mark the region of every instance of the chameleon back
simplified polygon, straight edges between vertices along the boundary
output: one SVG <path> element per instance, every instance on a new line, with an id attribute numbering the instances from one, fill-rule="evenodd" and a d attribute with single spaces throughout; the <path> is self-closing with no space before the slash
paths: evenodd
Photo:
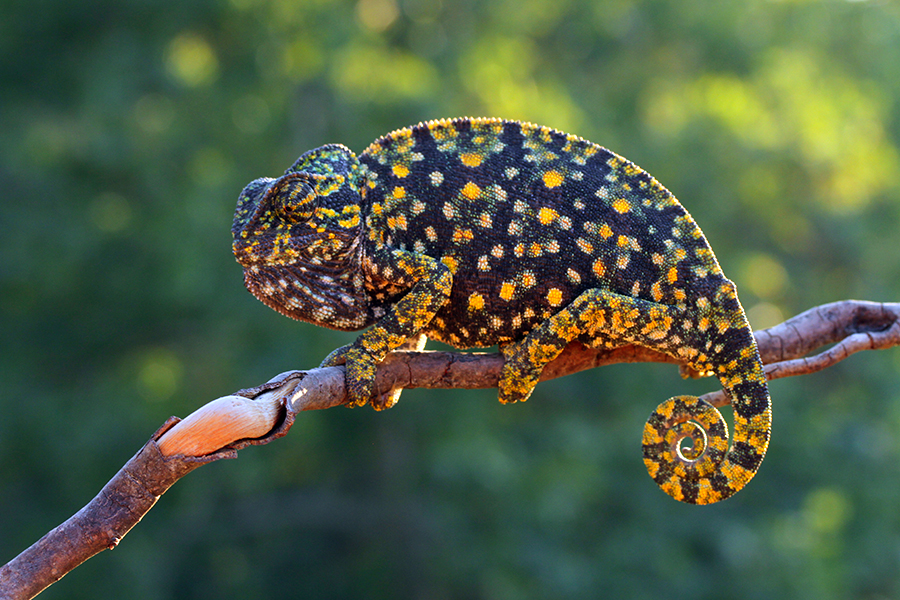
<path id="1" fill-rule="evenodd" d="M 374 242 L 442 259 L 454 273 L 455 283 L 449 300 L 426 332 L 430 337 L 461 347 L 487 346 L 516 339 L 590 288 L 600 287 L 625 295 L 687 309 L 694 296 L 689 290 L 717 285 L 724 277 L 702 232 L 672 194 L 648 174 L 620 156 L 581 138 L 529 124 L 491 119 L 435 121 L 396 131 L 372 143 L 359 158 L 376 184 L 367 189 L 367 202 L 382 207 L 381 218 L 370 218 L 369 227 L 384 234 Z"/>

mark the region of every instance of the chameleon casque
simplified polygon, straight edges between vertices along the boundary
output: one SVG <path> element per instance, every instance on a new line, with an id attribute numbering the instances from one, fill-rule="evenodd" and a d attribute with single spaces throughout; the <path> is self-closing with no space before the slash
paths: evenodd
<path id="1" fill-rule="evenodd" d="M 635 344 L 668 354 L 698 373 L 717 376 L 733 403 L 735 430 L 730 449 L 726 424 L 717 409 L 693 396 L 677 396 L 661 404 L 648 420 L 643 436 L 644 460 L 651 475 L 664 491 L 684 503 L 707 504 L 730 497 L 753 477 L 765 455 L 771 431 L 771 407 L 761 359 L 733 283 L 724 276 L 702 231 L 670 192 L 639 167 L 604 148 L 576 136 L 523 122 L 465 118 L 433 121 L 398 130 L 375 141 L 359 157 L 343 145 L 327 145 L 303 154 L 281 177 L 256 179 L 241 192 L 233 224 L 233 252 L 244 269 L 245 286 L 261 301 L 289 317 L 340 330 L 370 329 L 326 358 L 322 366 L 345 364 L 349 404 L 388 408 L 396 402 L 400 391 L 372 399 L 375 369 L 390 351 L 428 337 L 462 348 L 498 345 L 505 358 L 498 393 L 501 403 L 527 400 L 546 365 L 574 340 L 599 349 Z M 683 438 L 692 438 L 691 447 L 682 447 Z"/>

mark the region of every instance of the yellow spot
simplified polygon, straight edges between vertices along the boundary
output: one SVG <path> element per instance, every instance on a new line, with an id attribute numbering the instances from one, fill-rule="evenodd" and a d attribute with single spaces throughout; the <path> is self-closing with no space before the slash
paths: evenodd
<path id="1" fill-rule="evenodd" d="M 542 225 L 549 225 L 559 215 L 556 211 L 550 208 L 546 207 L 542 207 L 538 212 L 538 218 Z"/>
<path id="2" fill-rule="evenodd" d="M 542 248 L 538 242 L 533 242 L 529 247 L 528 251 L 528 255 L 532 257 L 537 257 L 542 255 Z"/>
<path id="3" fill-rule="evenodd" d="M 512 298 L 515 291 L 515 285 L 509 282 L 504 282 L 501 287 L 499 295 L 501 299 L 508 301 Z"/>
<path id="4" fill-rule="evenodd" d="M 440 260 L 444 264 L 450 269 L 451 273 L 456 273 L 458 267 L 458 263 L 457 259 L 451 256 L 445 256 Z"/>
<path id="5" fill-rule="evenodd" d="M 392 167 L 393 174 L 399 178 L 404 178 L 409 174 L 409 170 L 407 166 L 401 164 L 397 164 Z"/>
<path id="6" fill-rule="evenodd" d="M 406 195 L 406 191 L 404 187 L 398 186 L 393 189 L 393 197 L 399 199 L 403 199 Z"/>
<path id="7" fill-rule="evenodd" d="M 350 228 L 358 226 L 360 222 L 360 218 L 358 214 L 355 214 L 346 219 L 339 220 L 338 223 L 341 227 Z"/>
<path id="8" fill-rule="evenodd" d="M 426 237 L 429 241 L 433 242 L 437 240 L 437 232 L 433 226 L 428 226 L 425 230 Z"/>
<path id="9" fill-rule="evenodd" d="M 598 230 L 599 234 L 605 239 L 609 239 L 613 234 L 611 228 L 605 222 Z"/>
<path id="10" fill-rule="evenodd" d="M 483 296 L 476 292 L 471 294 L 469 298 L 468 306 L 470 310 L 483 310 L 485 303 Z"/>
<path id="11" fill-rule="evenodd" d="M 490 213 L 486 212 L 479 215 L 479 225 L 483 228 L 492 228 L 492 217 Z"/>
<path id="12" fill-rule="evenodd" d="M 606 266 L 602 259 L 598 258 L 594 262 L 592 266 L 593 271 L 597 277 L 603 277 L 605 273 Z"/>
<path id="13" fill-rule="evenodd" d="M 481 193 L 481 189 L 474 183 L 470 181 L 463 187 L 461 192 L 467 199 L 473 200 L 479 197 Z"/>
<path id="14" fill-rule="evenodd" d="M 538 282 L 534 273 L 530 271 L 526 271 L 523 275 L 522 280 L 523 285 L 528 288 L 533 287 Z"/>
<path id="15" fill-rule="evenodd" d="M 612 202 L 613 209 L 620 213 L 625 213 L 630 211 L 631 207 L 630 203 L 624 198 L 618 198 Z"/>
<path id="16" fill-rule="evenodd" d="M 651 287 L 651 294 L 655 302 L 659 302 L 662 298 L 663 294 L 662 294 L 660 282 L 656 281 Z"/>
<path id="17" fill-rule="evenodd" d="M 454 243 L 471 241 L 475 238 L 471 229 L 466 229 L 456 228 L 453 233 L 452 239 Z"/>
<path id="18" fill-rule="evenodd" d="M 443 120 L 433 121 L 428 123 L 428 126 L 431 131 L 433 138 L 438 141 L 442 141 L 457 136 L 458 133 L 454 126 L 448 121 L 441 119 Z"/>
<path id="19" fill-rule="evenodd" d="M 480 166 L 484 159 L 481 155 L 474 153 L 464 153 L 459 156 L 461 161 L 465 166 L 472 167 L 476 167 Z"/>
<path id="20" fill-rule="evenodd" d="M 562 292 L 557 288 L 551 288 L 547 294 L 547 299 L 550 305 L 555 307 L 559 305 L 562 301 Z"/>
<path id="21" fill-rule="evenodd" d="M 543 178 L 544 185 L 548 188 L 552 188 L 557 187 L 562 184 L 563 180 L 562 174 L 555 170 L 551 170 L 544 173 Z"/>
<path id="22" fill-rule="evenodd" d="M 673 268 L 670 268 L 667 275 L 667 279 L 670 284 L 674 283 L 677 279 L 678 278 L 677 274 L 677 270 L 675 267 L 671 267 Z"/>

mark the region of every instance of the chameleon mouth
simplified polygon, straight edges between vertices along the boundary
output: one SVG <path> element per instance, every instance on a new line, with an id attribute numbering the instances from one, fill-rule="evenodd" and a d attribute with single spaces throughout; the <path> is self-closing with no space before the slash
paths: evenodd
<path id="1" fill-rule="evenodd" d="M 327 269 L 329 264 L 335 269 L 347 268 L 349 260 L 357 246 L 357 239 L 340 231 L 326 231 L 307 225 L 300 225 L 287 229 L 244 237 L 243 232 L 236 235 L 233 242 L 233 253 L 238 263 L 247 268 L 258 266 L 289 266 L 297 264 L 313 265 Z"/>

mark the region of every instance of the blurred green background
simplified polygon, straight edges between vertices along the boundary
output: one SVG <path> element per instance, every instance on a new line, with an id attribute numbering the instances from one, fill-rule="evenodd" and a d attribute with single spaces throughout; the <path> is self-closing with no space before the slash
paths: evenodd
<path id="1" fill-rule="evenodd" d="M 333 348 L 354 338 L 283 318 L 247 294 L 230 248 L 231 215 L 242 185 L 259 176 L 278 176 L 300 153 L 328 142 L 342 142 L 358 152 L 382 133 L 426 119 L 470 114 L 530 120 L 585 136 L 637 162 L 676 194 L 704 229 L 756 326 L 763 328 L 815 305 L 848 298 L 900 300 L 900 8 L 890 1 L 494 0 L 206 0 L 180 3 L 149 0 L 7 0 L 0 5 L 0 370 L 0 563 L 10 559 L 85 504 L 169 415 L 185 415 L 212 398 L 255 385 L 286 369 L 313 367 Z M 593 597 L 758 599 L 900 598 L 900 350 L 858 355 L 821 374 L 773 383 L 776 430 L 758 478 L 735 498 L 709 508 L 681 505 L 660 492 L 645 472 L 639 446 L 644 419 L 666 397 L 715 389 L 715 381 L 682 381 L 672 365 L 618 365 L 543 384 L 525 405 L 499 406 L 495 391 L 409 391 L 391 411 L 335 409 L 301 415 L 289 437 L 199 470 L 177 484 L 117 549 L 94 558 L 47 591 L 41 598 L 248 598 L 575 599 Z"/>

